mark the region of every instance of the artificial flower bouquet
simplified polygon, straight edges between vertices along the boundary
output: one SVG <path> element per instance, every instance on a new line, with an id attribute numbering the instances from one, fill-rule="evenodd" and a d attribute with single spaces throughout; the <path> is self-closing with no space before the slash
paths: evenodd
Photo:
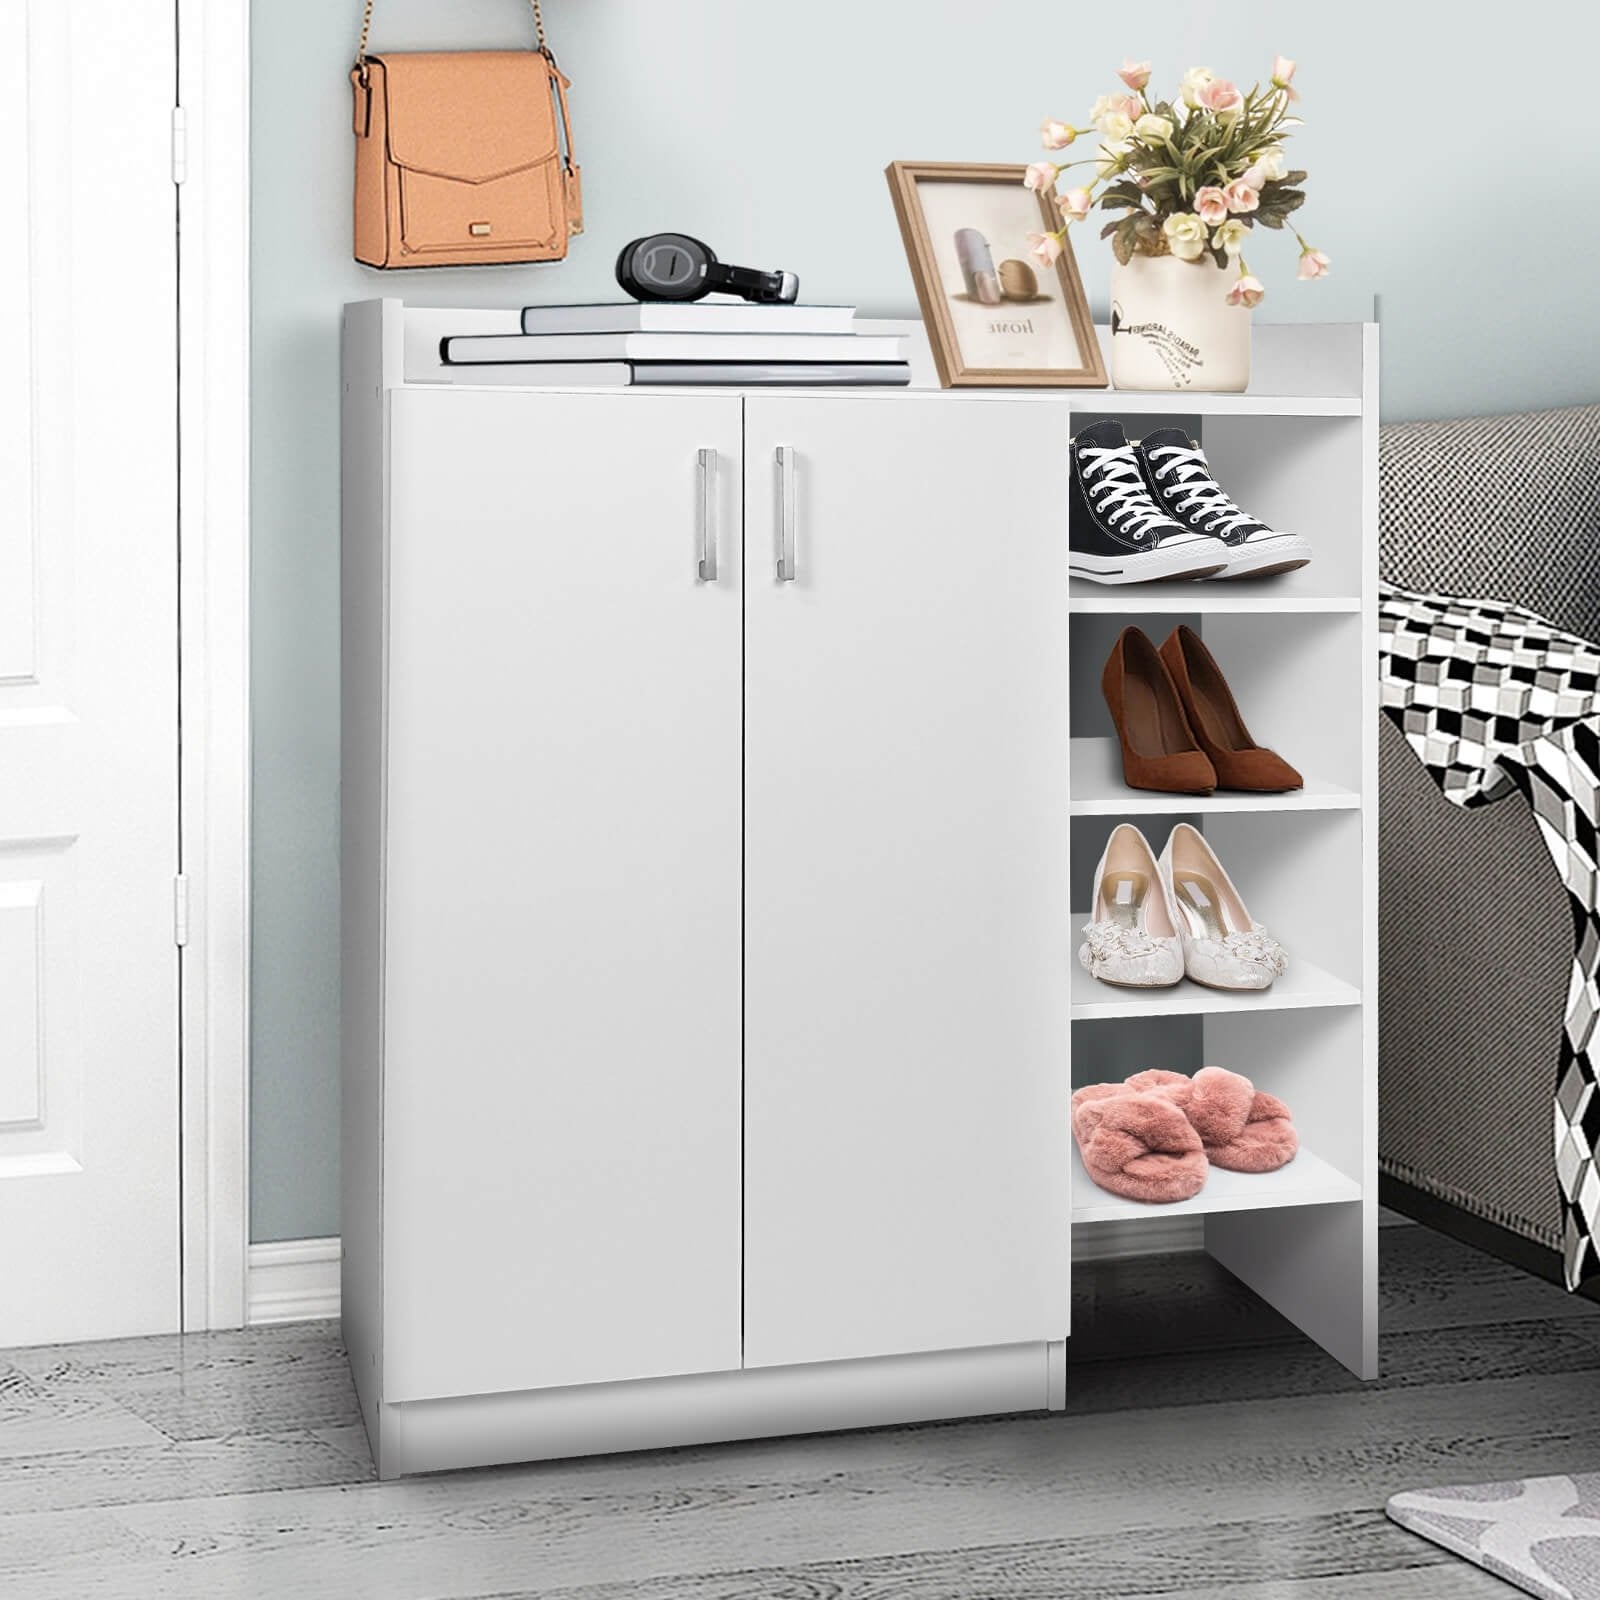
<path id="1" fill-rule="evenodd" d="M 1299 95 L 1292 85 L 1297 63 L 1279 55 L 1265 88 L 1258 84 L 1246 92 L 1204 68 L 1190 68 L 1173 99 L 1151 100 L 1151 63 L 1126 60 L 1119 74 L 1127 92 L 1101 96 L 1092 109 L 1090 123 L 1102 139 L 1096 156 L 1073 162 L 1038 161 L 1028 166 L 1024 184 L 1037 191 L 1054 191 L 1067 167 L 1093 165 L 1097 171 L 1089 183 L 1056 194 L 1064 225 L 1054 233 L 1030 235 L 1032 252 L 1044 265 L 1052 266 L 1062 250 L 1068 224 L 1087 219 L 1092 208 L 1122 212 L 1101 230 L 1123 266 L 1136 254 L 1195 262 L 1208 255 L 1223 269 L 1236 262 L 1239 271 L 1225 298 L 1232 305 L 1255 306 L 1266 291 L 1247 265 L 1242 249 L 1254 226 L 1291 230 L 1300 245 L 1299 278 L 1326 276 L 1330 261 L 1290 226 L 1289 218 L 1304 204 L 1306 171 L 1290 169 L 1282 147 L 1301 120 L 1290 112 Z M 1040 129 L 1046 150 L 1064 150 L 1089 130 L 1048 118 Z"/>

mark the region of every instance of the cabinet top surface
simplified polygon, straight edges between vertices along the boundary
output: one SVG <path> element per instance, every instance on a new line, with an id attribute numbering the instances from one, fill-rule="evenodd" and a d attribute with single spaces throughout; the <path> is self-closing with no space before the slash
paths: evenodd
<path id="1" fill-rule="evenodd" d="M 488 376 L 441 362 L 440 340 L 454 334 L 520 334 L 520 311 L 512 308 L 449 308 L 410 306 L 396 299 L 353 302 L 346 306 L 346 348 L 383 388 L 501 390 L 517 393 L 736 397 L 761 396 L 868 399 L 878 404 L 891 402 L 1008 401 L 1048 405 L 1070 414 L 1193 417 L 1360 417 L 1376 398 L 1377 326 L 1374 322 L 1259 324 L 1253 329 L 1253 389 L 1237 394 L 1000 385 L 938 388 L 922 324 L 912 319 L 858 318 L 860 331 L 906 338 L 913 380 L 911 386 L 787 386 L 527 384 L 516 382 L 512 363 L 499 366 Z M 1105 355 L 1112 340 L 1109 327 L 1095 330 Z"/>
<path id="2" fill-rule="evenodd" d="M 473 382 L 467 378 L 410 380 L 396 387 L 411 391 L 450 390 L 579 396 L 778 397 L 946 402 L 953 400 L 1053 403 L 1078 413 L 1109 416 L 1124 413 L 1171 415 L 1360 416 L 1361 400 L 1346 396 L 1316 396 L 1138 392 L 1134 391 L 967 386 L 948 389 L 860 385 L 815 387 L 768 385 L 742 387 L 702 384 L 674 385 L 547 385 Z"/>

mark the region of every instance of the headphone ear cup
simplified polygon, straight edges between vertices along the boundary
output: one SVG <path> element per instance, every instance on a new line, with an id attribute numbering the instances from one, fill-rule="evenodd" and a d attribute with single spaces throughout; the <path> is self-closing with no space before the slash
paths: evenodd
<path id="1" fill-rule="evenodd" d="M 618 257 L 615 271 L 618 283 L 628 294 L 642 301 L 693 301 L 708 292 L 707 272 L 715 267 L 715 253 L 701 241 L 685 234 L 661 233 L 634 239 L 625 245 Z"/>
<path id="2" fill-rule="evenodd" d="M 643 241 L 636 239 L 625 244 L 619 253 L 615 267 L 615 277 L 620 287 L 631 296 L 638 297 L 638 287 L 632 273 L 632 264 L 638 245 Z"/>

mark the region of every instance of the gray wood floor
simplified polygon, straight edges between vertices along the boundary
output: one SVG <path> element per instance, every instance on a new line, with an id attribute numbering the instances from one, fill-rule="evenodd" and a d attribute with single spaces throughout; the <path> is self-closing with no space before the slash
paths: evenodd
<path id="1" fill-rule="evenodd" d="M 0 1595 L 18 1600 L 295 1596 L 397 1600 L 985 1600 L 1181 1596 L 1210 1600 L 1464 1600 L 1512 1593 L 1502 1584 L 1385 1522 L 1383 1500 L 1401 1487 L 1600 1468 L 1600 1310 L 1418 1227 L 1383 1230 L 1383 1379 L 1368 1386 L 1353 1380 L 1203 1256 L 1079 1266 L 1068 1412 L 447 1475 L 386 1485 L 375 1483 L 333 1324 L 0 1353 Z"/>

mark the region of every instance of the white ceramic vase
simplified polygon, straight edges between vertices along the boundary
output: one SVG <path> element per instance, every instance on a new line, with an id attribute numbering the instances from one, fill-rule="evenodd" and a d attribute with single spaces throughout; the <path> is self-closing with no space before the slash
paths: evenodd
<path id="1" fill-rule="evenodd" d="M 1135 254 L 1126 265 L 1114 261 L 1111 276 L 1111 377 L 1117 390 L 1239 392 L 1248 386 L 1250 366 L 1250 310 L 1226 304 L 1226 298 L 1237 269 L 1219 267 L 1210 256 L 1191 263 L 1170 255 L 1153 257 Z"/>

